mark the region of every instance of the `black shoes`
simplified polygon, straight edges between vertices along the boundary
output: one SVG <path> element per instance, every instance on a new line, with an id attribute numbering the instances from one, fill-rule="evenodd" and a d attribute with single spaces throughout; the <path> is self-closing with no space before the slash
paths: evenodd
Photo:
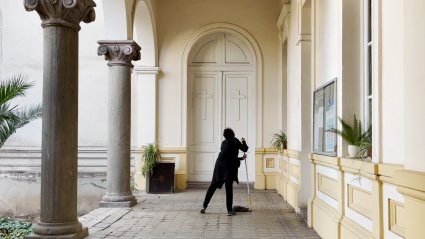
<path id="1" fill-rule="evenodd" d="M 229 211 L 228 213 L 227 211 L 227 216 L 232 216 L 237 214 L 233 211 Z M 201 208 L 200 212 L 201 214 L 205 214 L 206 208 Z"/>
<path id="2" fill-rule="evenodd" d="M 232 211 L 228 211 L 230 212 L 227 212 L 227 216 L 231 216 L 236 215 L 236 213 Z"/>

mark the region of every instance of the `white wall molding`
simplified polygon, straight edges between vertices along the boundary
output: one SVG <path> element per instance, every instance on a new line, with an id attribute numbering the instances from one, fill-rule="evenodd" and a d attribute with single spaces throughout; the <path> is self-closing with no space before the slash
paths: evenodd
<path id="1" fill-rule="evenodd" d="M 34 172 L 36 173 L 41 171 L 41 148 L 37 147 L 3 147 L 0 153 L 0 173 L 23 172 Z M 85 146 L 78 148 L 78 173 L 102 173 L 106 172 L 107 160 L 107 147 L 97 147 Z M 131 170 L 135 171 L 135 158 L 136 154 L 141 154 L 140 150 L 131 149 Z"/>
<path id="2" fill-rule="evenodd" d="M 156 75 L 160 73 L 160 68 L 155 66 L 134 66 L 133 71 L 137 74 L 154 74 Z"/>
<path id="3" fill-rule="evenodd" d="M 188 112 L 187 107 L 188 101 L 187 97 L 188 83 L 188 61 L 190 52 L 197 42 L 205 36 L 214 33 L 222 32 L 231 34 L 239 39 L 248 47 L 253 59 L 255 67 L 254 70 L 254 75 L 255 79 L 250 86 L 252 103 L 251 104 L 250 114 L 253 119 L 248 120 L 251 124 L 250 127 L 255 128 L 247 138 L 251 139 L 255 139 L 255 143 L 256 147 L 263 147 L 263 66 L 263 59 L 261 50 L 255 38 L 247 31 L 241 27 L 230 23 L 214 23 L 202 27 L 193 33 L 190 39 L 184 49 L 181 62 L 181 93 L 180 97 L 181 117 L 181 129 L 179 133 L 180 142 L 180 146 L 186 146 L 187 142 L 187 132 Z"/>

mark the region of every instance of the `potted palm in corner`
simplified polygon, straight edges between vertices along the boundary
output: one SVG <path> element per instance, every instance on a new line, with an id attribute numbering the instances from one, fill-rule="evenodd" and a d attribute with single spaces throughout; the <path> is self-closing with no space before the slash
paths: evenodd
<path id="1" fill-rule="evenodd" d="M 282 150 L 287 149 L 287 137 L 285 133 L 281 130 L 279 130 L 279 132 L 272 135 L 272 139 L 270 143 L 273 148 L 279 151 L 284 151 Z"/>
<path id="2" fill-rule="evenodd" d="M 174 170 L 175 166 L 174 162 L 160 161 L 160 152 L 158 146 L 155 144 L 148 144 L 145 146 L 143 146 L 142 155 L 144 162 L 142 169 L 142 174 L 146 179 L 146 193 L 172 193 L 174 190 Z"/>
<path id="3" fill-rule="evenodd" d="M 346 141 L 349 145 L 348 146 L 348 151 L 349 157 L 354 158 L 355 158 L 359 156 L 359 147 L 366 137 L 369 137 L 371 130 L 370 126 L 369 129 L 365 132 L 362 131 L 362 126 L 361 121 L 357 119 L 356 115 L 354 113 L 354 119 L 353 126 L 352 126 L 342 119 L 343 118 L 338 117 L 339 121 L 341 124 L 341 130 L 333 128 L 326 131 L 334 133 L 342 137 L 342 139 Z"/>
<path id="4" fill-rule="evenodd" d="M 148 144 L 144 146 L 143 147 L 142 157 L 144 161 L 144 164 L 142 168 L 142 175 L 145 177 L 151 175 L 155 166 L 157 162 L 160 158 L 158 146 L 154 144 Z"/>

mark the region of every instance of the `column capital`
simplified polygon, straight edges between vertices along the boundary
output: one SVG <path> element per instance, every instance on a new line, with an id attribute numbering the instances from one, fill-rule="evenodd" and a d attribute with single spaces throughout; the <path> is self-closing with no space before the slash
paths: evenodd
<path id="1" fill-rule="evenodd" d="M 106 60 L 108 60 L 108 66 L 124 66 L 133 67 L 131 61 L 135 61 L 140 60 L 140 52 L 141 48 L 135 41 L 131 40 L 103 40 L 98 42 L 99 45 L 98 50 L 98 55 L 104 55 Z"/>
<path id="2" fill-rule="evenodd" d="M 79 24 L 82 21 L 86 23 L 91 22 L 95 20 L 95 13 L 94 8 L 96 5 L 93 0 L 24 0 L 24 6 L 27 11 L 31 11 L 35 10 L 39 15 L 42 21 L 42 27 L 51 26 L 60 26 L 69 27 L 77 30 L 81 30 Z"/>

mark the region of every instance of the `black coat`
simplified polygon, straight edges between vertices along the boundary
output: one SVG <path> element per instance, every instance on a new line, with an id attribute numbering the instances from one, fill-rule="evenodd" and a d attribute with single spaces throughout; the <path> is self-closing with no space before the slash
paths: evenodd
<path id="1" fill-rule="evenodd" d="M 220 189 L 226 180 L 235 181 L 239 184 L 238 177 L 238 169 L 240 162 L 238 157 L 239 151 L 247 152 L 248 148 L 247 144 L 245 142 L 241 143 L 237 138 L 228 138 L 223 141 L 221 145 L 221 150 L 217 159 L 215 165 L 212 181 L 212 183 L 218 183 Z"/>

